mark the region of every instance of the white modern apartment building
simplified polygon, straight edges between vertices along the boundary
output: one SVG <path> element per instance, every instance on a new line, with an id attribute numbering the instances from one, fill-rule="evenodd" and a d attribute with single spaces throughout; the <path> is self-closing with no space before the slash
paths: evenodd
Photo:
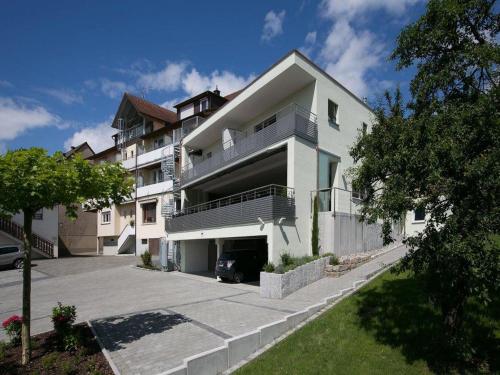
<path id="1" fill-rule="evenodd" d="M 346 171 L 353 164 L 349 151 L 360 131 L 367 131 L 372 120 L 373 113 L 365 103 L 295 49 L 263 73 L 199 126 L 183 138 L 181 146 L 180 197 L 180 209 L 166 219 L 166 237 L 177 243 L 180 250 L 180 266 L 182 271 L 197 272 L 213 270 L 218 256 L 226 249 L 252 247 L 266 252 L 269 262 L 279 263 L 280 254 L 285 252 L 298 256 L 311 254 L 312 197 L 317 194 L 321 213 L 333 218 L 337 212 L 354 213 L 357 196 L 352 190 Z M 322 243 L 322 252 L 335 251 L 333 238 Z"/>

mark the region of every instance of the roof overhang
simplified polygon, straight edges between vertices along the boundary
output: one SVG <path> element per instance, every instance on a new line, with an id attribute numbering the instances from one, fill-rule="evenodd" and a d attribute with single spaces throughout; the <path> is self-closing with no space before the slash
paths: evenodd
<path id="1" fill-rule="evenodd" d="M 297 64 L 297 59 L 302 57 L 293 52 L 276 64 L 246 87 L 237 97 L 227 103 L 195 130 L 184 138 L 184 145 L 193 148 L 202 148 L 210 145 L 220 139 L 222 130 L 236 126 L 252 120 L 257 115 L 277 106 L 293 93 L 298 91 L 315 81 L 315 77 Z"/>

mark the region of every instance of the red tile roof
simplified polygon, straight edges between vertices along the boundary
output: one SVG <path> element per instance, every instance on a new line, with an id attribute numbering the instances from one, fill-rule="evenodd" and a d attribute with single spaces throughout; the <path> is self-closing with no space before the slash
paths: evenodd
<path id="1" fill-rule="evenodd" d="M 176 113 L 158 105 L 141 98 L 133 95 L 129 93 L 125 93 L 125 96 L 138 112 L 149 116 L 158 119 L 165 121 L 169 123 L 173 123 L 177 121 L 177 115 Z"/>

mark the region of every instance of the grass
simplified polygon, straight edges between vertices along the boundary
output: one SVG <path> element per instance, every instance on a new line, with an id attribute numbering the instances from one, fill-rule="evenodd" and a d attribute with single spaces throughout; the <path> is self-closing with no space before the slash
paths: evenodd
<path id="1" fill-rule="evenodd" d="M 396 275 L 388 271 L 363 288 L 293 334 L 235 373 L 240 375 L 247 374 L 414 374 L 441 373 L 497 373 L 500 369 L 500 324 L 498 320 L 500 310 L 498 301 L 486 311 L 484 307 L 471 304 L 470 315 L 467 326 L 476 355 L 467 363 L 455 363 L 447 353 L 442 350 L 441 319 L 435 310 L 431 307 L 422 291 L 421 282 L 408 274 Z"/>

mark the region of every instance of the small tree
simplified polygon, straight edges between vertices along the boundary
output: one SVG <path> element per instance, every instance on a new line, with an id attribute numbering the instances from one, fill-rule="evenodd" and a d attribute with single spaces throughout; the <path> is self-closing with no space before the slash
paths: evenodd
<path id="1" fill-rule="evenodd" d="M 45 150 L 37 148 L 12 151 L 0 156 L 0 214 L 4 216 L 11 216 L 22 211 L 24 216 L 23 235 L 23 242 L 24 246 L 22 328 L 21 338 L 22 342 L 22 363 L 27 364 L 31 358 L 30 328 L 31 296 L 31 269 L 32 225 L 33 215 L 42 208 L 53 208 L 58 205 L 65 206 L 67 215 L 76 219 L 78 204 L 99 209 L 109 206 L 113 203 L 119 203 L 129 196 L 132 190 L 132 182 L 128 177 L 126 170 L 117 164 L 105 164 L 93 165 L 79 156 L 69 159 L 64 158 L 63 154 L 59 152 L 49 156 Z"/>
<path id="2" fill-rule="evenodd" d="M 318 255 L 319 253 L 319 236 L 318 215 L 318 203 L 317 196 L 316 194 L 313 200 L 313 211 L 312 226 L 311 241 L 312 251 L 313 255 Z"/>

